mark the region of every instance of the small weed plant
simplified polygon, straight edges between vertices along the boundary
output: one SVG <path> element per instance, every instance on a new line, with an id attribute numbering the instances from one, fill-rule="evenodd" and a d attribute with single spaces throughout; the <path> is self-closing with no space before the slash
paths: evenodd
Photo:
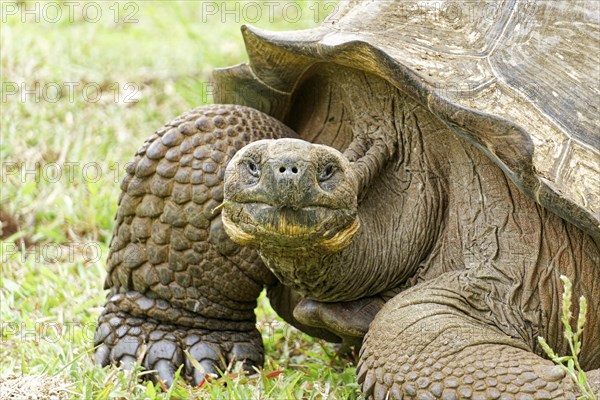
<path id="1" fill-rule="evenodd" d="M 579 299 L 579 314 L 577 318 L 577 324 L 574 332 L 570 321 L 573 317 L 571 310 L 572 302 L 572 282 L 565 276 L 561 274 L 560 278 L 563 283 L 562 308 L 562 313 L 561 320 L 565 328 L 564 335 L 567 340 L 570 349 L 571 355 L 565 356 L 559 356 L 552 350 L 544 338 L 538 336 L 538 341 L 541 346 L 550 359 L 564 370 L 569 375 L 579 388 L 582 394 L 578 399 L 581 400 L 598 400 L 594 394 L 584 372 L 579 363 L 578 356 L 581 350 L 581 338 L 584 328 L 586 320 L 587 304 L 586 298 L 582 295 Z"/>

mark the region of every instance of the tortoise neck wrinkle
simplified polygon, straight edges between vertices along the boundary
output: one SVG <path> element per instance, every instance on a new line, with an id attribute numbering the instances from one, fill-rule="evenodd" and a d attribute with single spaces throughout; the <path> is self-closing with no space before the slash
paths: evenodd
<path id="1" fill-rule="evenodd" d="M 448 151 L 453 155 L 448 190 L 448 199 L 442 231 L 430 255 L 419 267 L 418 271 L 405 285 L 410 286 L 430 280 L 448 271 L 465 270 L 465 286 L 477 281 L 485 297 L 469 299 L 474 309 L 501 308 L 497 315 L 507 315 L 519 309 L 522 315 L 512 320 L 526 320 L 527 324 L 504 324 L 502 320 L 492 321 L 507 334 L 522 339 L 541 354 L 536 337 L 554 338 L 556 348 L 568 349 L 561 332 L 560 312 L 556 312 L 556 299 L 550 294 L 562 291 L 561 275 L 567 275 L 574 283 L 574 298 L 584 295 L 588 299 L 599 298 L 600 286 L 591 283 L 600 281 L 600 249 L 591 236 L 542 207 L 519 191 L 503 172 L 486 157 L 465 143 Z M 588 312 L 591 324 L 597 324 L 600 317 L 600 309 L 594 304 L 595 309 Z M 465 174 L 464 162 L 474 166 Z"/>
<path id="2" fill-rule="evenodd" d="M 328 265 L 325 261 L 325 256 L 314 249 L 304 248 L 290 248 L 268 247 L 260 249 L 259 253 L 266 265 L 274 274 L 282 284 L 295 290 L 304 295 L 310 294 L 311 297 L 321 298 L 324 290 L 322 283 L 329 271 Z"/>

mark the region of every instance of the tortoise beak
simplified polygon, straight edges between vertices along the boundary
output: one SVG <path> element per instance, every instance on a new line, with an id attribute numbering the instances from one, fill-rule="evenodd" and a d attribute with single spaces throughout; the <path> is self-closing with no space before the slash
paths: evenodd
<path id="1" fill-rule="evenodd" d="M 263 203 L 241 203 L 229 202 L 224 205 L 222 216 L 224 228 L 230 238 L 239 244 L 259 248 L 318 248 L 321 252 L 332 253 L 337 252 L 349 245 L 353 237 L 360 227 L 360 221 L 355 211 L 345 210 L 334 210 L 323 207 L 308 207 L 297 210 L 286 207 L 279 208 L 270 206 Z"/>

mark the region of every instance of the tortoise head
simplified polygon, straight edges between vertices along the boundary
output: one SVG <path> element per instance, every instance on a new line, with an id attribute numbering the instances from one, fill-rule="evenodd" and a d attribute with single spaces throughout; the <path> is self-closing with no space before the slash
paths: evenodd
<path id="1" fill-rule="evenodd" d="M 329 254 L 337 252 L 349 245 L 360 224 L 357 214 L 357 181 L 349 162 L 339 151 L 326 146 L 313 144 L 299 139 L 278 139 L 253 142 L 239 151 L 226 167 L 224 190 L 223 222 L 226 232 L 235 242 L 265 251 L 272 250 L 279 252 L 294 249 Z"/>

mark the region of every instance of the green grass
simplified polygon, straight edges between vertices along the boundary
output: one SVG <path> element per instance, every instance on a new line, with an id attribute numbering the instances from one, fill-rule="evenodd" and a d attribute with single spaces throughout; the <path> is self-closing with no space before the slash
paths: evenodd
<path id="1" fill-rule="evenodd" d="M 244 375 L 233 365 L 224 377 L 197 389 L 178 384 L 168 394 L 159 386 L 139 381 L 140 369 L 129 373 L 112 368 L 102 369 L 92 364 L 92 341 L 96 322 L 107 293 L 102 289 L 105 261 L 124 168 L 142 142 L 163 124 L 186 110 L 213 101 L 205 92 L 213 69 L 246 61 L 246 56 L 239 28 L 245 15 L 257 26 L 275 30 L 294 30 L 315 26 L 325 15 L 325 3 L 282 1 L 271 17 L 264 7 L 260 21 L 242 3 L 237 14 L 211 13 L 201 2 L 148 1 L 144 2 L 121 2 L 116 24 L 114 2 L 82 2 L 75 6 L 71 22 L 66 6 L 62 8 L 63 18 L 53 23 L 56 9 L 44 8 L 46 3 L 22 2 L 16 6 L 41 10 L 39 23 L 30 13 L 22 23 L 20 11 L 11 16 L 4 1 L 0 28 L 1 104 L 1 153 L 0 209 L 14 220 L 18 231 L 1 242 L 0 320 L 3 326 L 0 350 L 0 385 L 5 395 L 10 388 L 41 396 L 54 392 L 62 398 L 183 398 L 190 395 L 217 398 L 357 398 L 354 366 L 334 356 L 333 346 L 307 336 L 281 322 L 263 297 L 256 312 L 268 355 L 264 369 L 254 375 Z M 296 4 L 302 9 L 301 20 L 291 23 Z M 101 17 L 94 23 L 94 6 L 101 5 Z M 12 89 L 22 88 L 36 91 L 41 98 Z M 122 20 L 129 12 L 138 22 L 126 23 Z M 286 22 L 282 8 L 289 5 Z M 102 96 L 93 101 L 99 87 Z M 61 177 L 54 175 L 60 165 Z M 125 101 L 129 94 L 135 102 Z M 86 15 L 82 9 L 89 4 Z"/>

